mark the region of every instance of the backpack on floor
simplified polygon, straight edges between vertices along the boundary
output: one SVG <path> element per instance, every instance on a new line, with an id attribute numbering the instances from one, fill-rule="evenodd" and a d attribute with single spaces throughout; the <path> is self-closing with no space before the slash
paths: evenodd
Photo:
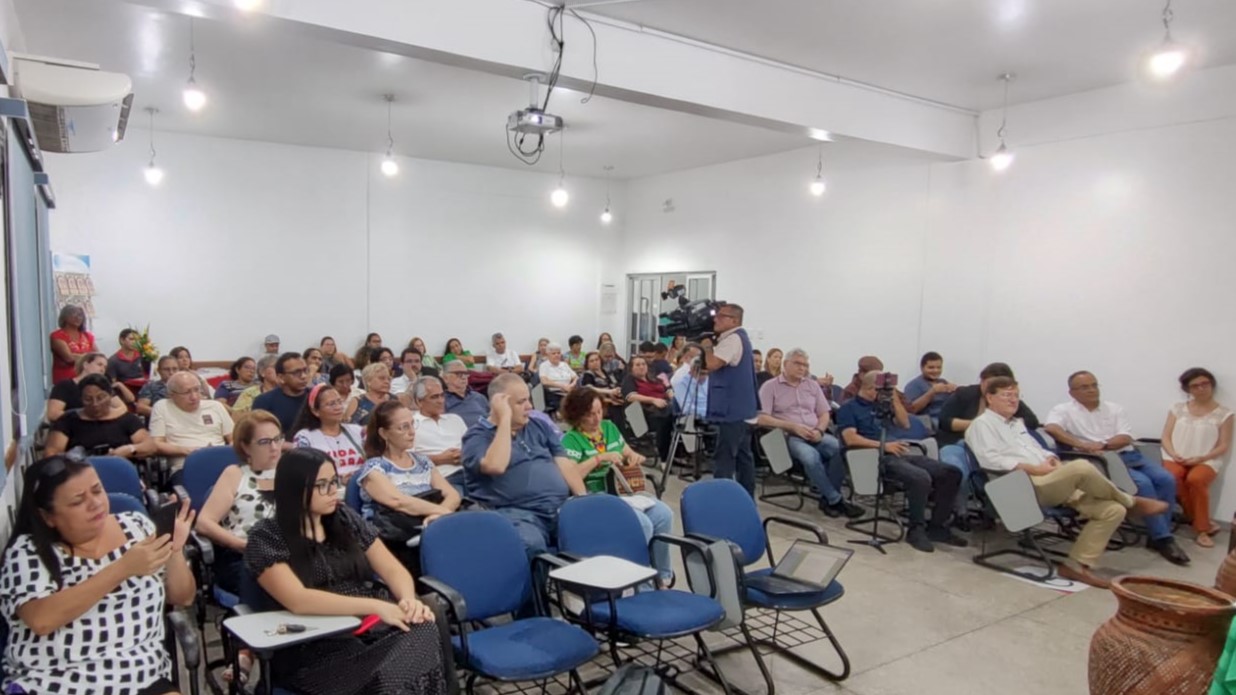
<path id="1" fill-rule="evenodd" d="M 665 685 L 661 678 L 649 667 L 632 663 L 628 663 L 617 670 L 604 684 L 598 695 L 665 695 L 666 691 Z"/>

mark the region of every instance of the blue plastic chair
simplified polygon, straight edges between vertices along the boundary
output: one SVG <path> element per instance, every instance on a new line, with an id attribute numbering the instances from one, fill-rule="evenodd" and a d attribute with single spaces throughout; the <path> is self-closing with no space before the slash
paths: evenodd
<path id="1" fill-rule="evenodd" d="M 137 512 L 149 517 L 149 512 L 140 499 L 126 493 L 120 492 L 108 492 L 109 509 L 110 513 L 114 515 L 129 512 Z"/>
<path id="2" fill-rule="evenodd" d="M 359 514 L 362 514 L 363 501 L 361 497 L 359 477 L 359 473 L 350 477 L 346 486 L 344 501 L 346 505 Z"/>
<path id="3" fill-rule="evenodd" d="M 770 516 L 762 521 L 754 500 L 736 481 L 726 479 L 695 482 L 684 490 L 681 502 L 681 512 L 684 531 L 687 536 L 710 542 L 725 540 L 731 542 L 742 583 L 741 593 L 744 605 L 776 611 L 810 611 L 842 662 L 841 672 L 831 671 L 789 649 L 772 638 L 755 640 L 744 622 L 740 627 L 747 644 L 716 651 L 718 654 L 745 646 L 750 649 L 764 678 L 769 695 L 774 692 L 775 686 L 756 644 L 761 644 L 790 659 L 800 666 L 830 680 L 839 681 L 846 679 L 851 671 L 849 659 L 839 641 L 820 614 L 819 609 L 840 599 L 844 594 L 844 587 L 836 579 L 820 591 L 777 595 L 746 587 L 745 577 L 770 574 L 776 561 L 767 532 L 768 526 L 774 522 L 812 533 L 821 544 L 828 544 L 828 539 L 823 530 L 813 524 L 781 516 Z M 746 569 L 759 561 L 766 553 L 769 567 L 753 570 Z"/>
<path id="4" fill-rule="evenodd" d="M 602 600 L 589 600 L 581 619 L 592 630 L 603 630 L 608 636 L 609 650 L 616 669 L 622 665 L 616 642 L 637 639 L 663 640 L 692 634 L 699 649 L 724 684 L 724 678 L 701 634 L 723 621 L 725 610 L 715 598 L 685 591 L 637 588 L 634 595 L 619 597 L 609 594 Z M 612 495 L 598 494 L 569 499 L 559 511 L 558 547 L 561 552 L 580 557 L 609 556 L 621 558 L 651 569 L 650 545 L 646 541 L 635 510 L 620 498 Z M 711 565 L 710 550 L 701 542 L 662 534 L 654 537 L 651 543 L 668 543 L 681 547 L 686 552 L 699 552 L 706 567 Z M 659 650 L 655 668 L 660 667 Z"/>
<path id="5" fill-rule="evenodd" d="M 596 642 L 585 630 L 559 619 L 540 616 L 519 618 L 490 627 L 484 623 L 490 619 L 519 613 L 533 593 L 531 570 L 521 540 L 513 525 L 499 513 L 479 511 L 447 515 L 426 527 L 421 542 L 422 586 L 445 601 L 453 628 L 456 663 L 469 671 L 465 689 L 472 694 L 478 677 L 504 682 L 541 681 L 565 674 L 582 695 L 585 690 L 577 670 L 600 651 Z"/>
<path id="6" fill-rule="evenodd" d="M 89 461 L 96 471 L 105 490 L 109 493 L 120 493 L 125 494 L 140 502 L 144 499 L 144 492 L 138 472 L 134 464 L 125 458 L 114 456 L 89 457 Z"/>
<path id="7" fill-rule="evenodd" d="M 239 463 L 239 459 L 234 449 L 229 446 L 216 446 L 199 449 L 193 452 L 185 459 L 183 471 L 183 485 L 191 500 L 191 508 L 195 511 L 199 511 L 209 496 L 211 490 L 222 473 L 228 466 Z"/>

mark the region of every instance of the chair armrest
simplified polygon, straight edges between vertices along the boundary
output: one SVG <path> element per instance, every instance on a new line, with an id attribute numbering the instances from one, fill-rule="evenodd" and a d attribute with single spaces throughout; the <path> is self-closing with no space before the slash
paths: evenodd
<path id="1" fill-rule="evenodd" d="M 188 619 L 182 612 L 174 610 L 166 613 L 165 618 L 172 631 L 181 650 L 185 666 L 193 673 L 200 666 L 202 658 L 201 643 L 197 631 L 193 629 Z"/>
<path id="2" fill-rule="evenodd" d="M 813 534 L 821 544 L 828 544 L 828 538 L 826 532 L 819 526 L 813 523 L 782 516 L 773 515 L 766 518 L 763 523 L 766 537 L 770 525 L 775 523 L 792 527 Z"/>
<path id="3" fill-rule="evenodd" d="M 1135 441 L 1139 443 L 1152 444 L 1162 444 L 1162 440 L 1160 438 L 1152 437 L 1138 437 Z"/>
<path id="4" fill-rule="evenodd" d="M 256 612 L 254 610 L 250 605 L 239 603 L 230 610 L 233 616 L 239 616 L 250 615 Z"/>
<path id="5" fill-rule="evenodd" d="M 710 550 L 702 539 L 690 538 L 668 534 L 655 534 L 650 543 L 650 548 L 657 543 L 662 543 L 680 548 L 682 552 L 683 558 L 685 564 L 687 557 L 693 553 L 699 555 L 707 570 L 707 574 L 710 585 L 709 590 L 709 596 L 716 598 L 717 586 L 712 565 L 712 555 Z"/>
<path id="6" fill-rule="evenodd" d="M 438 579 L 427 576 L 421 576 L 416 580 L 428 593 L 438 596 L 444 601 L 451 616 L 458 623 L 462 623 L 466 618 L 467 613 L 465 600 L 456 590 Z"/>
<path id="7" fill-rule="evenodd" d="M 213 565 L 215 558 L 215 554 L 213 544 L 210 540 L 196 531 L 192 531 L 189 537 L 189 541 L 186 545 L 186 549 L 192 548 L 191 552 L 195 553 L 204 565 Z"/>
<path id="8" fill-rule="evenodd" d="M 701 541 L 706 544 L 711 544 L 725 540 L 731 548 L 736 560 L 740 566 L 746 567 L 747 561 L 740 547 L 728 540 L 702 533 L 692 533 L 684 535 L 687 538 Z"/>

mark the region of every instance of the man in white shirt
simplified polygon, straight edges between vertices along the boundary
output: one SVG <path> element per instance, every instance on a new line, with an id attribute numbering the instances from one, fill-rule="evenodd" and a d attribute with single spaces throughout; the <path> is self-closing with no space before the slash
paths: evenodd
<path id="1" fill-rule="evenodd" d="M 1060 577 L 1107 589 L 1111 582 L 1091 570 L 1104 551 L 1110 538 L 1120 525 L 1129 509 L 1144 515 L 1162 514 L 1169 506 L 1160 500 L 1131 496 L 1119 490 L 1088 461 L 1076 460 L 1063 463 L 1053 454 L 1042 448 L 1015 414 L 1020 403 L 1017 382 L 1009 377 L 993 377 L 984 387 L 985 410 L 972 421 L 965 434 L 965 440 L 983 469 L 1000 473 L 1022 470 L 1028 475 L 1035 489 L 1037 501 L 1043 506 L 1069 506 L 1088 519 L 1069 552 L 1067 561 L 1057 567 Z"/>
<path id="2" fill-rule="evenodd" d="M 1139 495 L 1164 501 L 1169 505 L 1169 511 L 1161 515 L 1147 516 L 1144 520 L 1148 533 L 1148 547 L 1157 551 L 1167 560 L 1178 565 L 1187 565 L 1191 560 L 1176 543 L 1172 532 L 1170 507 L 1176 499 L 1176 480 L 1163 466 L 1147 460 L 1132 445 L 1133 439 L 1131 426 L 1124 410 L 1120 405 L 1102 400 L 1097 378 L 1089 371 L 1077 371 L 1068 378 L 1070 401 L 1055 406 L 1046 417 L 1045 429 L 1056 440 L 1078 451 L 1101 455 L 1106 451 L 1115 451 L 1125 463 Z"/>
<path id="3" fill-rule="evenodd" d="M 206 447 L 230 444 L 233 424 L 225 406 L 218 401 L 202 399 L 197 376 L 191 372 L 177 372 L 168 379 L 168 396 L 153 406 L 149 429 L 155 443 L 157 453 L 168 458 L 170 467 L 173 472 L 172 483 L 179 484 L 185 458 L 195 450 Z"/>
<path id="4" fill-rule="evenodd" d="M 511 372 L 523 374 L 525 369 L 518 353 L 513 349 L 508 349 L 506 340 L 502 332 L 496 332 L 491 339 L 491 346 L 486 355 L 486 369 L 492 373 Z"/>
<path id="5" fill-rule="evenodd" d="M 417 379 L 412 389 L 420 408 L 414 415 L 414 426 L 416 430 L 413 451 L 427 456 L 437 467 L 444 478 L 463 494 L 464 480 L 461 463 L 461 452 L 463 435 L 468 428 L 461 416 L 445 413 L 445 390 L 438 377 L 426 376 Z"/>

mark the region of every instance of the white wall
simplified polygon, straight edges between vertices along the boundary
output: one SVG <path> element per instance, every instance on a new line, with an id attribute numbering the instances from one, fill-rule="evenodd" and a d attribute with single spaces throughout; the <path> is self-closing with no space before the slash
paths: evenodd
<path id="1" fill-rule="evenodd" d="M 110 352 L 121 327 L 150 325 L 154 340 L 164 352 L 178 344 L 189 345 L 197 359 L 229 359 L 257 352 L 266 333 L 280 334 L 284 349 L 302 349 L 329 334 L 351 352 L 371 329 L 382 333 L 387 345 L 399 347 L 418 334 L 437 352 L 451 335 L 460 337 L 467 348 L 482 354 L 493 331 L 503 330 L 515 348 L 530 352 L 540 334 L 564 341 L 572 332 L 593 335 L 604 327 L 598 318 L 600 286 L 617 230 L 603 233 L 597 216 L 604 203 L 604 182 L 567 178 L 573 197 L 568 210 L 552 209 L 547 199 L 557 177 L 495 168 L 405 159 L 399 176 L 390 180 L 378 173 L 378 156 L 365 153 L 159 133 L 158 161 L 168 174 L 159 188 L 148 187 L 141 174 L 147 158 L 147 133 L 134 129 L 118 148 L 94 155 L 49 155 L 48 167 L 60 201 L 51 223 L 54 249 L 90 255 L 97 293 L 95 329 L 102 347 Z"/>
<path id="2" fill-rule="evenodd" d="M 1106 398 L 1125 404 L 1139 436 L 1159 436 L 1168 403 L 1182 398 L 1175 379 L 1187 366 L 1205 365 L 1218 375 L 1221 401 L 1236 407 L 1236 366 L 1230 356 L 1236 329 L 1229 303 L 1236 291 L 1231 259 L 1236 258 L 1236 116 L 1020 147 L 1014 167 L 998 177 L 982 162 L 854 161 L 840 145 L 826 163 L 830 189 L 823 200 L 810 197 L 804 188 L 813 172 L 815 150 L 805 150 L 636 181 L 629 187 L 625 273 L 685 268 L 718 270 L 718 296 L 745 305 L 748 325 L 762 348 L 802 346 L 811 351 L 813 366 L 847 380 L 859 355 L 873 353 L 906 378 L 918 373 L 917 356 L 929 349 L 944 353 L 948 378 L 969 384 L 988 361 L 1008 361 L 1017 372 L 1026 400 L 1041 416 L 1066 397 L 1065 377 L 1077 368 L 1096 371 Z M 1226 520 L 1236 508 L 1236 474 L 1222 482 L 1215 515 Z M 661 203 L 672 196 L 676 212 L 662 213 Z"/>

